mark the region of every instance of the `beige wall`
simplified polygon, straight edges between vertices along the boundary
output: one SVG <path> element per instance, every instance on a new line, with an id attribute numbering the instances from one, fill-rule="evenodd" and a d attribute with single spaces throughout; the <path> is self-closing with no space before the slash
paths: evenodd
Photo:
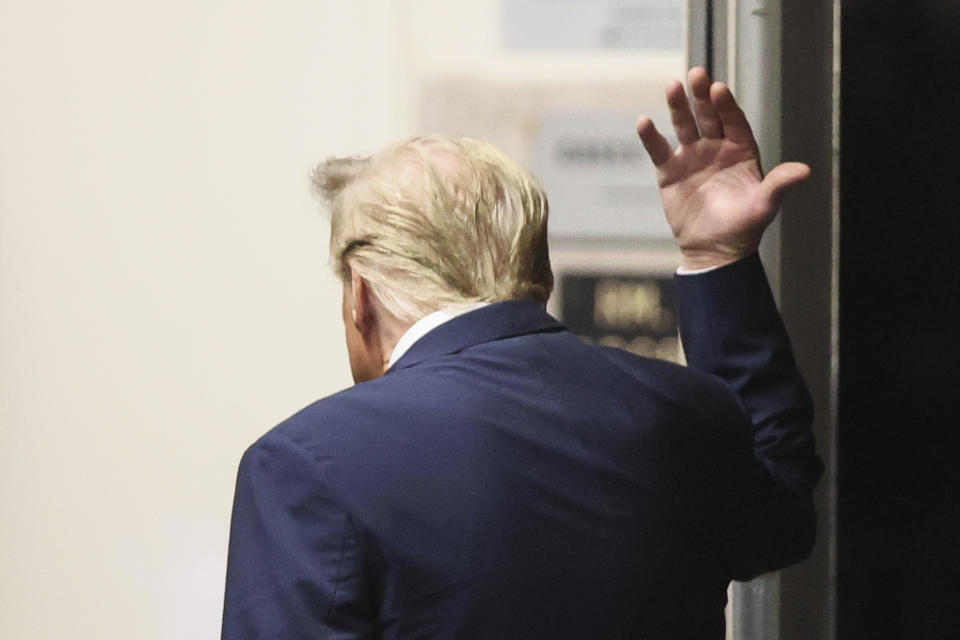
<path id="1" fill-rule="evenodd" d="M 230 505 L 237 462 L 244 448 L 265 430 L 302 406 L 350 383 L 338 311 L 338 286 L 325 268 L 327 225 L 308 191 L 307 172 L 316 161 L 332 154 L 368 152 L 415 130 L 417 74 L 479 73 L 522 84 L 576 78 L 629 78 L 646 68 L 664 70 L 658 58 L 505 56 L 496 50 L 496 0 L 451 3 L 438 0 L 288 0 L 273 2 L 87 0 L 0 2 L 0 639 L 186 639 L 215 637 L 218 633 Z"/>
<path id="2" fill-rule="evenodd" d="M 168 2 L 32 0 L 0 3 L 0 576 L 0 638 L 213 638 L 218 632 L 230 502 L 237 462 L 247 443 L 294 410 L 349 383 L 335 281 L 325 268 L 327 226 L 309 192 L 307 174 L 313 163 L 330 154 L 369 151 L 406 132 L 393 66 L 396 34 L 392 3 L 382 1 Z"/>

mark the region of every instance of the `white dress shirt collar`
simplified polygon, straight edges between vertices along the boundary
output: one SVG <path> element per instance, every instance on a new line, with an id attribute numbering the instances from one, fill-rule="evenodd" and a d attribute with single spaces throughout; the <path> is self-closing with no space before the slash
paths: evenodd
<path id="1" fill-rule="evenodd" d="M 421 338 L 434 329 L 460 315 L 489 305 L 489 302 L 479 302 L 466 307 L 462 307 L 454 309 L 441 309 L 425 316 L 412 325 L 398 340 L 393 350 L 387 366 L 388 370 Z"/>

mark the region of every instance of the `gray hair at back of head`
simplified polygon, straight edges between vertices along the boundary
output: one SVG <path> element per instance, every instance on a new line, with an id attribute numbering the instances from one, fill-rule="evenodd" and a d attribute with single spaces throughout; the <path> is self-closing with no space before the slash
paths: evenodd
<path id="1" fill-rule="evenodd" d="M 545 306 L 553 287 L 547 240 L 548 202 L 536 179 L 493 146 L 472 138 L 416 137 L 397 144 L 370 158 L 332 158 L 318 166 L 313 175 L 314 188 L 330 203 L 331 221 L 330 255 L 332 268 L 345 281 L 354 270 L 369 283 L 380 302 L 399 320 L 411 323 L 437 309 L 465 307 L 478 302 L 491 302 L 528 297 Z"/>

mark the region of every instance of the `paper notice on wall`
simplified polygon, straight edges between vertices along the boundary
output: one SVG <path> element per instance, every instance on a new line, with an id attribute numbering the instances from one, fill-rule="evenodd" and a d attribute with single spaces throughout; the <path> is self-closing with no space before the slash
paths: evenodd
<path id="1" fill-rule="evenodd" d="M 671 143 L 676 145 L 662 93 L 668 77 L 629 82 L 610 81 L 535 83 L 505 82 L 476 77 L 443 77 L 432 78 L 421 84 L 419 128 L 424 132 L 477 137 L 492 143 L 535 174 L 547 191 L 550 203 L 550 229 L 552 238 L 593 239 L 666 239 L 671 235 L 664 218 L 658 191 L 656 174 L 634 129 L 639 112 L 651 117 Z"/>
<path id="2" fill-rule="evenodd" d="M 554 111 L 543 114 L 539 133 L 533 141 L 532 168 L 550 196 L 550 235 L 579 238 L 670 237 L 671 233 L 663 215 L 655 170 L 638 137 L 629 135 L 637 116 L 629 112 L 566 112 Z"/>
<path id="3" fill-rule="evenodd" d="M 503 46 L 508 49 L 558 50 L 611 49 L 681 49 L 684 0 L 503 0 L 502 5 Z"/>

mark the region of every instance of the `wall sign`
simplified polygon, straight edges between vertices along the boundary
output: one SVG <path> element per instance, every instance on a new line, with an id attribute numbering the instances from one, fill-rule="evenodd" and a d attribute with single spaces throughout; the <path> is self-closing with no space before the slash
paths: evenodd
<path id="1" fill-rule="evenodd" d="M 563 273 L 560 277 L 561 302 L 560 317 L 569 330 L 584 340 L 591 343 L 622 348 L 640 355 L 678 362 L 681 361 L 678 331 L 674 309 L 673 276 Z"/>
<path id="2" fill-rule="evenodd" d="M 541 181 L 548 194 L 550 203 L 550 230 L 552 235 L 576 238 L 620 238 L 629 237 L 668 238 L 672 237 L 662 209 L 655 170 L 637 136 L 633 132 L 637 113 L 595 112 L 548 112 L 541 117 L 539 132 L 533 142 L 531 169 Z"/>
<path id="3" fill-rule="evenodd" d="M 508 49 L 563 50 L 606 49 L 622 50 L 627 49 L 680 49 L 682 45 L 683 0 L 503 0 L 502 7 L 504 47 Z"/>

